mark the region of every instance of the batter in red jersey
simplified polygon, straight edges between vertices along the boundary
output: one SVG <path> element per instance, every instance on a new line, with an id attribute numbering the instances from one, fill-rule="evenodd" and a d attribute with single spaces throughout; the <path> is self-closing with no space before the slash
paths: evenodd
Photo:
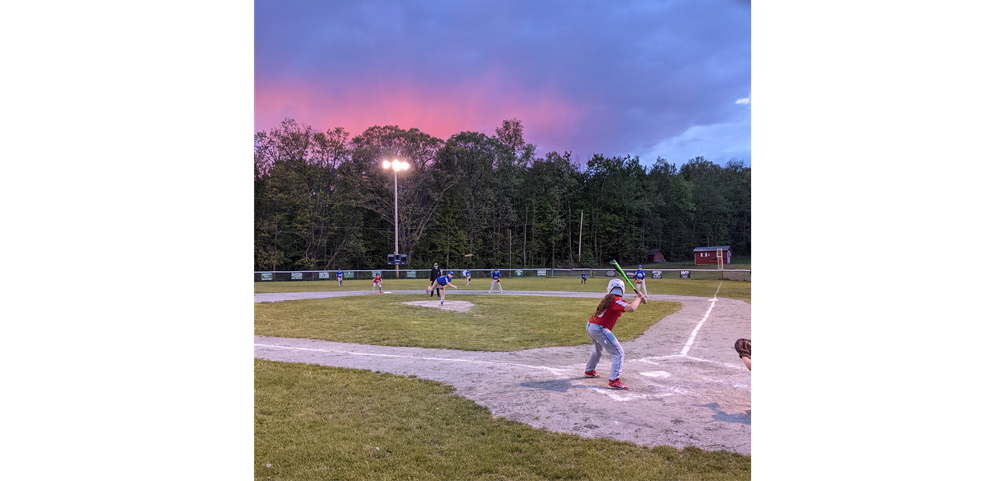
<path id="1" fill-rule="evenodd" d="M 626 385 L 622 384 L 620 378 L 623 366 L 624 351 L 611 331 L 623 312 L 634 312 L 643 300 L 643 295 L 636 291 L 636 298 L 631 305 L 622 299 L 624 292 L 624 283 L 619 279 L 613 279 L 608 283 L 607 294 L 598 305 L 594 314 L 588 319 L 587 332 L 592 341 L 594 346 L 585 369 L 585 376 L 591 378 L 601 377 L 595 370 L 604 349 L 612 355 L 612 361 L 609 379 L 609 387 L 613 389 L 629 389 Z"/>

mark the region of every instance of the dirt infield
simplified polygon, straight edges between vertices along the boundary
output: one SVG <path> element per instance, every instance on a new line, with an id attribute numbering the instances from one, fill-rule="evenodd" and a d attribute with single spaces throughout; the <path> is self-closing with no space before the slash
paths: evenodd
<path id="1" fill-rule="evenodd" d="M 255 336 L 255 357 L 275 361 L 296 362 L 378 371 L 439 381 L 455 386 L 457 393 L 491 410 L 492 414 L 553 431 L 634 442 L 643 445 L 693 446 L 709 450 L 725 450 L 745 454 L 751 454 L 751 376 L 731 347 L 738 337 L 751 337 L 751 306 L 743 301 L 650 294 L 649 299 L 681 302 L 683 308 L 650 327 L 640 338 L 622 343 L 626 356 L 621 380 L 631 388 L 626 391 L 608 389 L 606 373 L 610 370 L 610 355 L 603 356 L 597 370 L 604 375 L 598 379 L 583 378 L 583 370 L 592 346 L 544 348 L 510 352 L 487 352 L 374 346 L 309 340 Z M 255 294 L 255 302 L 274 302 L 299 299 L 371 294 L 358 292 Z M 599 293 L 506 291 L 502 296 L 517 295 L 601 298 Z M 486 294 L 486 291 L 459 291 L 447 296 L 446 308 L 452 297 L 469 294 Z M 394 291 L 399 294 L 423 293 L 416 291 Z"/>

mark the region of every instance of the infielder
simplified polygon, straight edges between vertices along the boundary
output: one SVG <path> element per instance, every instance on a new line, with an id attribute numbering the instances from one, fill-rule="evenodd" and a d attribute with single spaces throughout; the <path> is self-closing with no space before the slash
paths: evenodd
<path id="1" fill-rule="evenodd" d="M 598 305 L 594 314 L 589 319 L 587 325 L 587 332 L 594 345 L 585 369 L 585 377 L 592 378 L 602 377 L 595 370 L 603 352 L 606 348 L 612 355 L 612 361 L 608 386 L 613 389 L 629 389 L 619 380 L 623 368 L 624 352 L 611 330 L 623 312 L 634 312 L 643 300 L 643 295 L 636 291 L 636 298 L 631 305 L 627 303 L 621 298 L 624 293 L 624 282 L 619 279 L 613 279 L 608 282 L 607 294 Z"/>
<path id="2" fill-rule="evenodd" d="M 638 265 L 635 275 L 636 282 L 635 287 L 637 291 L 641 288 L 644 295 L 648 295 L 648 292 L 646 291 L 645 272 L 643 269 L 642 265 Z"/>
<path id="3" fill-rule="evenodd" d="M 492 276 L 492 282 L 490 286 L 489 293 L 493 293 L 493 288 L 496 282 L 500 293 L 503 293 L 503 289 L 501 286 L 501 279 L 500 281 L 501 274 L 498 269 L 494 269 L 491 274 Z"/>
<path id="4" fill-rule="evenodd" d="M 374 293 L 378 292 L 377 291 L 378 286 L 381 294 L 383 293 L 382 286 L 382 279 L 381 275 L 378 273 L 374 276 L 373 281 L 373 293 Z"/>
<path id="5" fill-rule="evenodd" d="M 441 298 L 440 306 L 444 306 L 445 290 L 447 286 L 455 289 L 459 289 L 454 285 L 449 282 L 455 276 L 451 270 L 448 275 L 444 275 L 437 278 L 433 283 L 432 288 L 438 288 L 440 293 L 440 300 Z"/>
<path id="6" fill-rule="evenodd" d="M 338 287 L 342 287 L 343 274 L 341 270 L 341 268 L 339 268 L 336 274 L 336 276 L 338 283 Z"/>

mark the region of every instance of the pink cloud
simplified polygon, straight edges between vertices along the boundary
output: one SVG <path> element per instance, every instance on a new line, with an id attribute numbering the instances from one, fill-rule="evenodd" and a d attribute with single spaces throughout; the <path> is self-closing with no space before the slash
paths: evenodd
<path id="1" fill-rule="evenodd" d="M 474 131 L 492 135 L 502 121 L 516 117 L 525 125 L 525 141 L 542 146 L 544 150 L 570 150 L 569 141 L 577 132 L 581 121 L 589 110 L 589 105 L 568 101 L 552 86 L 530 89 L 509 87 L 499 75 L 486 75 L 454 84 L 415 85 L 399 80 L 389 79 L 366 81 L 345 85 L 334 85 L 301 81 L 257 83 L 255 94 L 255 129 L 267 131 L 288 116 L 319 131 L 343 126 L 353 137 L 373 125 L 396 125 L 405 129 L 413 127 L 445 140 L 452 135 L 464 131 Z"/>

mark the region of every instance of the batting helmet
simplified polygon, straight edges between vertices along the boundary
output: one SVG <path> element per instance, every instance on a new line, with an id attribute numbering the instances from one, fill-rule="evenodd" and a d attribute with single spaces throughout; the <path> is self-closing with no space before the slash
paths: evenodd
<path id="1" fill-rule="evenodd" d="M 609 281 L 607 290 L 605 291 L 608 293 L 613 293 L 620 296 L 624 295 L 625 291 L 624 283 L 619 279 L 613 279 Z"/>

